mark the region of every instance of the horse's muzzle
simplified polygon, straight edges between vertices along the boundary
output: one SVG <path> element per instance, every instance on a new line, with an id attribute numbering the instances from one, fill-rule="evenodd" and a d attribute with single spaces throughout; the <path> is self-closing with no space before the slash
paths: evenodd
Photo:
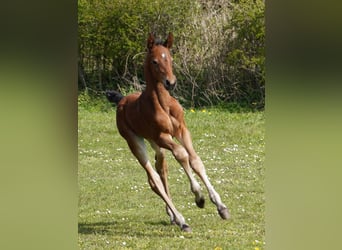
<path id="1" fill-rule="evenodd" d="M 177 81 L 175 80 L 172 82 L 170 82 L 167 78 L 164 83 L 165 88 L 170 91 L 171 90 L 172 90 L 176 87 Z"/>

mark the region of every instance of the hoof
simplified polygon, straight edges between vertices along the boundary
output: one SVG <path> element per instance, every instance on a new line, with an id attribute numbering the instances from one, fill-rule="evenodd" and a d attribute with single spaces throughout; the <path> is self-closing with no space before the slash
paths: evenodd
<path id="1" fill-rule="evenodd" d="M 181 230 L 184 232 L 192 232 L 191 228 L 186 224 L 184 224 L 183 226 L 182 224 Z"/>
<path id="2" fill-rule="evenodd" d="M 218 211 L 218 212 L 222 219 L 230 219 L 230 215 L 228 209 L 224 207 L 219 210 Z"/>
<path id="3" fill-rule="evenodd" d="M 176 225 L 177 224 L 175 220 L 173 219 L 171 219 L 170 222 L 171 225 Z"/>
<path id="4" fill-rule="evenodd" d="M 199 208 L 204 208 L 205 203 L 205 199 L 202 197 L 201 197 L 197 200 L 195 200 L 196 204 Z"/>

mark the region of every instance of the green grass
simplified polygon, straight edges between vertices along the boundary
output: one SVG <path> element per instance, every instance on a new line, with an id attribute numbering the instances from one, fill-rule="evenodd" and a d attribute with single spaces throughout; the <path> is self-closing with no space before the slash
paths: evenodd
<path id="1" fill-rule="evenodd" d="M 217 213 L 216 208 L 210 201 L 205 189 L 206 205 L 203 210 L 196 207 L 187 177 L 181 167 L 172 157 L 171 153 L 167 153 L 169 168 L 169 185 L 174 204 L 183 215 L 192 229 L 192 233 L 181 232 L 178 226 L 170 225 L 163 201 L 150 189 L 145 172 L 130 152 L 125 141 L 118 133 L 115 122 L 115 108 L 105 111 L 91 110 L 79 107 L 78 139 L 79 155 L 79 249 L 224 249 L 265 249 L 265 224 L 264 220 L 265 208 L 264 177 L 265 170 L 264 165 L 265 148 L 264 137 L 264 113 L 231 113 L 224 110 L 186 110 L 186 121 L 191 132 L 195 148 L 205 164 L 208 175 L 217 191 L 230 210 L 232 218 L 227 221 L 221 219 Z M 155 159 L 152 150 L 149 148 L 151 160 Z"/>

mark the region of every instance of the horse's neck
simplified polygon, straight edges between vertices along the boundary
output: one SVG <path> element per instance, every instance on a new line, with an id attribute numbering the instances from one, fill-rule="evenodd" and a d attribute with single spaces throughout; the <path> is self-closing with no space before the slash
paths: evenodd
<path id="1" fill-rule="evenodd" d="M 147 85 L 145 92 L 148 97 L 152 99 L 151 100 L 156 109 L 161 108 L 166 112 L 169 113 L 170 107 L 170 98 L 172 98 L 169 93 L 165 88 L 162 83 L 153 84 L 153 85 L 148 82 Z"/>
<path id="2" fill-rule="evenodd" d="M 169 113 L 170 107 L 169 108 L 170 103 L 170 99 L 172 98 L 169 93 L 165 88 L 163 84 L 159 82 L 159 84 L 156 79 L 153 78 L 151 73 L 151 69 L 146 65 L 148 65 L 147 61 L 149 60 L 146 58 L 144 72 L 145 76 L 146 84 L 146 88 L 144 92 L 144 96 L 151 100 L 151 101 L 154 106 L 155 110 L 162 108 L 165 112 Z"/>

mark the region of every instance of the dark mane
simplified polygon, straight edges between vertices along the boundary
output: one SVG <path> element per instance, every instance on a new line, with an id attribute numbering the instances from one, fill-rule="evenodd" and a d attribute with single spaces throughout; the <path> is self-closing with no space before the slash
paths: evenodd
<path id="1" fill-rule="evenodd" d="M 154 44 L 157 45 L 164 45 L 164 42 L 159 38 L 155 39 L 155 40 Z"/>

